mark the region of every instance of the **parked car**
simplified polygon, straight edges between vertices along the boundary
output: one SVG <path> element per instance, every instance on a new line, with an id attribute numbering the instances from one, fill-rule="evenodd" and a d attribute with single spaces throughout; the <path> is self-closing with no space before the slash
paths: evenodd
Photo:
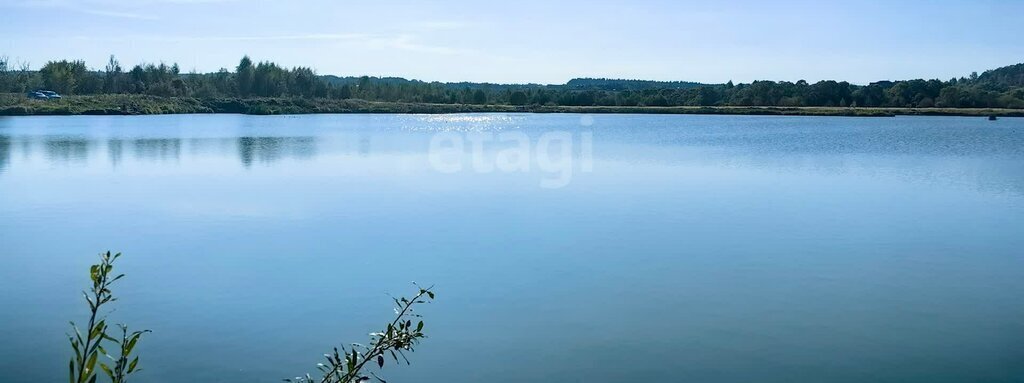
<path id="1" fill-rule="evenodd" d="M 61 95 L 53 91 L 41 90 L 35 90 L 26 93 L 26 96 L 31 99 L 37 99 L 41 100 L 52 99 L 61 99 L 62 97 Z"/>

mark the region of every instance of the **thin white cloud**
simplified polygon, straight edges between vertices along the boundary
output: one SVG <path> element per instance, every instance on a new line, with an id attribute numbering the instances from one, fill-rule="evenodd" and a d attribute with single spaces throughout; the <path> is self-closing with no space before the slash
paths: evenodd
<path id="1" fill-rule="evenodd" d="M 155 20 L 159 19 L 158 17 L 127 12 L 113 11 L 102 10 L 92 9 L 79 10 L 79 11 L 88 14 L 102 16 L 121 18 L 125 18 L 145 20 Z"/>
<path id="2" fill-rule="evenodd" d="M 159 42 L 164 43 L 187 42 L 232 42 L 289 41 L 334 41 L 344 43 L 360 44 L 368 48 L 377 49 L 393 49 L 413 52 L 446 55 L 453 55 L 470 53 L 469 51 L 445 46 L 420 43 L 415 35 L 409 34 L 388 35 L 353 33 L 313 33 L 307 34 L 269 35 L 259 36 L 170 36 L 140 35 L 101 37 L 81 35 L 73 37 L 78 40 L 84 40 L 110 42 Z"/>
<path id="3" fill-rule="evenodd" d="M 241 0 L 137 0 L 133 3 L 138 4 L 146 3 L 151 4 L 167 3 L 170 4 L 196 4 L 213 3 L 217 3 L 236 2 Z M 112 0 L 115 1 L 121 1 L 119 0 Z"/>
<path id="4" fill-rule="evenodd" d="M 294 40 L 339 40 L 337 41 L 366 39 L 371 37 L 369 35 L 361 34 L 297 34 L 293 35 L 244 36 L 167 36 L 145 35 L 133 35 L 110 37 L 102 37 L 82 35 L 75 36 L 74 39 L 113 42 L 133 42 L 137 41 L 158 42 L 193 42 L 216 41 L 271 41 Z"/>
<path id="5" fill-rule="evenodd" d="M 104 7 L 123 7 L 127 2 L 120 0 L 24 0 L 0 0 L 0 5 L 36 7 L 65 7 L 75 5 L 86 7 L 93 7 L 97 6 Z M 193 4 L 214 3 L 235 2 L 240 0 L 135 0 L 128 3 L 133 6 L 165 4 Z"/>
<path id="6" fill-rule="evenodd" d="M 376 37 L 365 41 L 372 46 L 376 46 L 396 49 L 414 52 L 451 55 L 466 53 L 465 51 L 451 47 L 418 43 L 415 36 L 407 34 L 400 34 L 402 35 Z"/>
<path id="7" fill-rule="evenodd" d="M 112 3 L 106 4 L 95 2 L 83 1 L 79 2 L 64 0 L 31 0 L 22 2 L 6 1 L 0 0 L 0 6 L 55 9 L 92 15 L 108 17 L 147 20 L 155 20 L 160 19 L 153 15 L 149 15 L 124 11 L 124 7 L 118 3 Z"/>
<path id="8" fill-rule="evenodd" d="M 98 16 L 117 18 L 145 20 L 156 20 L 160 19 L 157 15 L 132 12 L 131 10 L 144 9 L 148 6 L 155 6 L 163 4 L 174 5 L 181 5 L 204 4 L 234 2 L 240 0 L 135 0 L 127 3 L 121 0 L 25 0 L 21 1 L 13 0 L 0 0 L 0 7 L 16 7 L 56 9 Z"/>
<path id="9" fill-rule="evenodd" d="M 463 29 L 469 27 L 469 23 L 453 21 L 425 21 L 412 24 L 413 29 L 430 31 L 441 30 L 450 30 Z"/>

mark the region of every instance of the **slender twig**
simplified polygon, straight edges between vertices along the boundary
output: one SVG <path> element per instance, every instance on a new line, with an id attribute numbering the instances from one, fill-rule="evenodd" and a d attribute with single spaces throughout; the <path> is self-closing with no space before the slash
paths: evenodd
<path id="1" fill-rule="evenodd" d="M 112 262 L 119 257 L 120 253 L 112 255 L 109 251 L 100 255 L 101 262 L 90 267 L 90 274 L 93 284 L 91 300 L 88 293 L 82 292 L 90 306 L 90 314 L 85 341 L 81 342 L 81 332 L 75 327 L 78 343 L 72 338 L 72 346 L 83 346 L 80 353 L 76 347 L 77 372 L 73 370 L 73 382 L 84 383 L 95 373 L 95 363 L 98 356 L 97 351 L 101 351 L 100 344 L 102 340 L 109 337 L 106 333 L 106 326 L 105 321 L 100 319 L 98 323 L 100 308 L 106 303 L 116 299 L 112 297 L 109 287 L 115 281 L 121 278 L 123 274 L 110 279 L 109 274 L 113 267 Z"/>
<path id="2" fill-rule="evenodd" d="M 382 356 L 384 351 L 392 347 L 383 347 L 385 345 L 390 346 L 390 343 L 382 342 L 377 342 L 371 351 L 365 355 L 363 361 L 358 363 L 355 369 L 349 373 L 350 377 L 353 377 L 360 371 L 366 363 L 378 356 Z M 400 322 L 414 303 L 425 295 L 430 288 L 421 291 L 410 300 L 406 301 L 401 310 L 391 324 L 392 328 Z M 326 383 L 326 381 L 322 381 L 321 383 Z"/>
<path id="3" fill-rule="evenodd" d="M 68 336 L 75 355 L 69 363 L 69 383 L 92 383 L 96 381 L 97 363 L 113 383 L 125 383 L 129 374 L 137 370 L 138 364 L 138 357 L 129 362 L 128 358 L 140 337 L 149 330 L 129 332 L 125 325 L 120 325 L 122 332 L 121 342 L 107 334 L 108 325 L 102 311 L 106 304 L 117 300 L 110 289 L 113 283 L 122 278 L 124 274 L 112 276 L 114 261 L 120 257 L 121 253 L 113 254 L 109 251 L 100 254 L 100 263 L 90 266 L 91 292 L 83 292 L 83 296 L 89 305 L 90 315 L 84 337 L 81 329 L 71 321 L 75 336 Z M 102 345 L 105 340 L 121 345 L 118 358 L 109 355 Z M 114 368 L 98 360 L 101 355 L 115 361 Z"/>
<path id="4" fill-rule="evenodd" d="M 327 357 L 331 365 L 329 369 L 321 370 L 325 373 L 319 383 L 349 383 L 363 377 L 359 373 L 369 361 L 376 360 L 382 365 L 385 352 L 391 350 L 392 354 L 396 351 L 406 360 L 402 350 L 412 350 L 411 346 L 416 343 L 417 338 L 423 338 L 421 321 L 415 330 L 411 330 L 411 321 L 406 318 L 411 314 L 412 306 L 418 303 L 424 303 L 424 296 L 434 299 L 433 286 L 427 288 L 420 288 L 418 293 L 410 299 L 405 298 L 397 299 L 396 316 L 383 332 L 371 334 L 378 338 L 373 340 L 371 347 L 366 347 L 366 353 L 360 353 L 354 344 L 351 354 L 344 352 L 345 360 L 342 362 L 336 348 L 333 357 Z M 384 379 L 377 377 L 382 383 Z M 307 381 L 302 378 L 298 381 Z"/>

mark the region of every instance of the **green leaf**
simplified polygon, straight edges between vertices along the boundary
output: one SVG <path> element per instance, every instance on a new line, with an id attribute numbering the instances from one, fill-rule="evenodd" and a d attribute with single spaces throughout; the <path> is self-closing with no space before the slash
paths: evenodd
<path id="1" fill-rule="evenodd" d="M 135 357 L 129 365 L 127 373 L 128 374 L 132 373 L 136 368 L 138 364 L 139 360 L 139 357 Z"/>
<path id="2" fill-rule="evenodd" d="M 113 380 L 113 372 L 106 364 L 102 363 L 100 363 L 100 366 L 101 368 L 107 375 L 109 377 Z"/>
<path id="3" fill-rule="evenodd" d="M 131 339 L 125 349 L 126 354 L 131 352 L 136 344 L 138 340 L 139 336 L 139 334 L 135 334 Z"/>
<path id="4" fill-rule="evenodd" d="M 75 373 L 74 360 L 69 360 L 69 383 L 75 383 L 74 381 L 75 377 Z"/>
<path id="5" fill-rule="evenodd" d="M 91 354 L 86 364 L 85 371 L 88 374 L 92 374 L 96 363 L 97 361 L 98 353 L 94 353 L 92 354 Z"/>
<path id="6" fill-rule="evenodd" d="M 102 330 L 103 321 L 100 321 L 100 322 L 96 324 L 94 328 L 91 329 L 89 334 L 87 338 L 92 339 L 98 338 L 101 333 L 102 333 L 103 329 Z"/>
<path id="7" fill-rule="evenodd" d="M 383 356 L 378 355 L 377 358 L 377 362 L 379 367 L 382 368 L 384 364 L 384 360 Z"/>
<path id="8" fill-rule="evenodd" d="M 76 340 L 72 339 L 69 338 L 71 342 L 71 345 L 74 351 L 75 351 L 75 355 L 81 355 L 81 351 L 80 351 L 78 343 Z"/>

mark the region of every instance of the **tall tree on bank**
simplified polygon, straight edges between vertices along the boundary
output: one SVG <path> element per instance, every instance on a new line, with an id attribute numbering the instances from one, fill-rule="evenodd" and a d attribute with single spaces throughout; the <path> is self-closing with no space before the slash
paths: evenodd
<path id="1" fill-rule="evenodd" d="M 251 60 L 248 56 L 244 56 L 236 68 L 236 76 L 237 88 L 240 95 L 244 97 L 252 94 L 253 85 L 255 76 L 255 70 Z"/>
<path id="2" fill-rule="evenodd" d="M 123 78 L 124 76 L 122 68 L 114 55 L 111 55 L 105 68 L 104 83 L 104 93 L 121 93 L 123 90 Z"/>

